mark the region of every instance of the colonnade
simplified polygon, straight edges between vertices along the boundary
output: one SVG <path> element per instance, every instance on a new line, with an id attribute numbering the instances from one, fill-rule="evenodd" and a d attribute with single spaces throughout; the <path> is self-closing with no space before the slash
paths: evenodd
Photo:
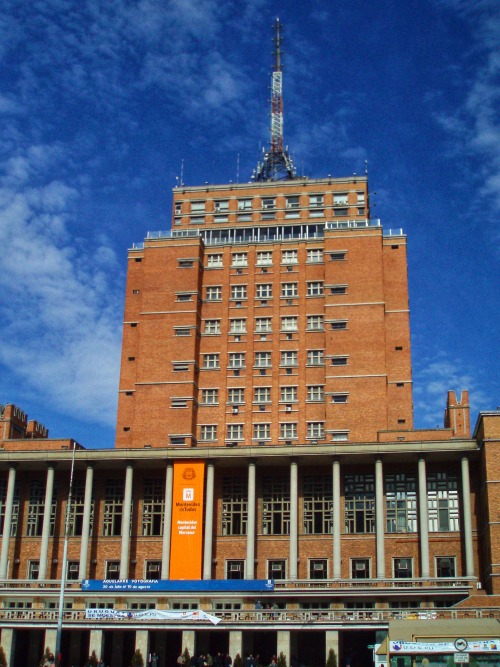
<path id="1" fill-rule="evenodd" d="M 375 504 L 376 576 L 380 579 L 386 578 L 385 563 L 385 513 L 383 459 L 378 457 L 375 461 Z M 430 578 L 426 461 L 422 456 L 418 461 L 419 539 L 422 577 Z M 474 569 L 469 466 L 468 458 L 464 455 L 461 460 L 462 498 L 463 512 L 461 528 L 465 547 L 465 576 L 474 577 Z M 299 529 L 298 524 L 298 462 L 293 458 L 290 462 L 290 495 L 289 580 L 297 579 Z M 206 481 L 203 579 L 211 579 L 212 573 L 215 468 L 214 463 L 208 461 Z M 255 521 L 256 487 L 256 462 L 251 460 L 248 464 L 248 510 L 246 545 L 246 579 L 254 579 L 254 563 L 257 532 Z M 125 481 L 119 579 L 128 579 L 130 551 L 130 525 L 134 467 L 129 463 L 125 470 Z M 340 502 L 341 498 L 340 461 L 336 458 L 332 463 L 333 520 L 333 579 L 341 579 L 341 525 Z M 54 465 L 48 465 L 46 476 L 46 486 L 39 559 L 39 579 L 46 579 L 52 502 L 54 487 Z M 94 473 L 92 465 L 87 465 L 86 472 L 83 515 L 79 568 L 79 579 L 85 579 L 88 575 L 89 528 L 91 518 L 92 492 Z M 0 562 L 0 579 L 6 579 L 11 536 L 11 520 L 17 469 L 14 464 L 9 469 Z M 173 466 L 169 462 L 166 467 L 164 527 L 163 536 L 161 578 L 167 579 L 169 570 L 173 480 Z"/>

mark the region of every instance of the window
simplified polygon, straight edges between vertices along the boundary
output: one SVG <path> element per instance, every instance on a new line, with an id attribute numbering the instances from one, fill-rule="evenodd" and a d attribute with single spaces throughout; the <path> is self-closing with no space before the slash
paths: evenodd
<path id="1" fill-rule="evenodd" d="M 247 289 L 246 285 L 235 285 L 231 287 L 231 299 L 237 300 L 246 299 L 247 297 Z"/>
<path id="2" fill-rule="evenodd" d="M 318 263 L 323 261 L 323 250 L 321 249 L 308 249 L 307 252 L 307 262 L 310 263 Z"/>
<path id="3" fill-rule="evenodd" d="M 281 318 L 281 331 L 298 331 L 298 316 L 287 316 Z"/>
<path id="4" fill-rule="evenodd" d="M 237 334 L 246 333 L 246 319 L 231 319 L 230 322 L 230 331 L 228 331 L 232 334 Z"/>
<path id="5" fill-rule="evenodd" d="M 67 565 L 66 578 L 70 581 L 74 581 L 79 579 L 79 561 L 68 561 Z"/>
<path id="6" fill-rule="evenodd" d="M 191 212 L 195 213 L 196 212 L 204 212 L 205 210 L 205 201 L 193 201 L 191 204 Z"/>
<path id="7" fill-rule="evenodd" d="M 455 577 L 456 575 L 456 561 L 455 557 L 436 557 L 436 575 L 438 578 Z"/>
<path id="8" fill-rule="evenodd" d="M 415 475 L 408 475 L 404 473 L 386 475 L 385 480 L 386 512 L 386 530 L 390 533 L 398 533 L 417 532 L 417 484 Z"/>
<path id="9" fill-rule="evenodd" d="M 279 477 L 273 476 L 264 476 L 262 491 L 262 531 L 264 535 L 288 535 L 290 531 L 290 482 L 289 477 Z"/>
<path id="10" fill-rule="evenodd" d="M 336 215 L 339 216 L 347 216 L 348 214 L 348 209 L 346 208 L 337 208 L 335 212 Z"/>
<path id="11" fill-rule="evenodd" d="M 251 210 L 252 208 L 252 200 L 250 199 L 239 199 L 238 202 L 238 210 L 240 211 L 247 210 Z"/>
<path id="12" fill-rule="evenodd" d="M 363 558 L 358 559 L 351 559 L 351 579 L 365 579 L 370 578 L 370 563 L 369 559 Z"/>
<path id="13" fill-rule="evenodd" d="M 256 333 L 268 333 L 272 331 L 272 318 L 255 318 L 255 329 Z"/>
<path id="14" fill-rule="evenodd" d="M 221 254 L 211 254 L 207 256 L 207 268 L 222 268 L 223 266 L 223 255 Z"/>
<path id="15" fill-rule="evenodd" d="M 287 403 L 297 402 L 298 398 L 298 388 L 295 386 L 284 386 L 286 387 L 281 387 L 280 392 L 280 401 Z"/>
<path id="16" fill-rule="evenodd" d="M 296 250 L 285 250 L 283 251 L 282 252 L 282 264 L 294 264 L 298 263 L 298 251 Z"/>
<path id="17" fill-rule="evenodd" d="M 210 424 L 208 425 L 202 425 L 200 428 L 200 441 L 217 441 L 217 426 L 214 424 Z"/>
<path id="18" fill-rule="evenodd" d="M 175 336 L 190 336 L 191 334 L 191 329 L 188 327 L 176 327 L 174 328 Z"/>
<path id="19" fill-rule="evenodd" d="M 83 527 L 84 502 L 85 494 L 85 484 L 84 480 L 76 480 L 73 485 L 72 501 L 71 506 L 71 511 L 69 521 L 68 532 L 69 536 L 81 536 Z M 90 511 L 90 520 L 89 535 L 92 535 L 93 526 L 94 506 L 95 502 L 92 497 Z"/>
<path id="20" fill-rule="evenodd" d="M 347 285 L 334 285 L 330 287 L 330 291 L 332 295 L 339 295 L 346 294 L 347 292 Z"/>
<path id="21" fill-rule="evenodd" d="M 42 479 L 32 480 L 30 487 L 28 506 L 28 516 L 26 530 L 27 537 L 38 537 L 42 535 L 45 501 L 45 483 Z M 50 536 L 54 535 L 57 502 L 56 493 L 54 488 L 51 511 L 50 522 Z"/>
<path id="22" fill-rule="evenodd" d="M 340 431 L 333 431 L 332 434 L 332 441 L 335 442 L 339 442 L 348 441 L 349 437 L 349 431 L 342 431 L 338 430 Z"/>
<path id="23" fill-rule="evenodd" d="M 281 354 L 281 366 L 297 366 L 298 362 L 298 355 L 297 351 L 282 351 Z"/>
<path id="24" fill-rule="evenodd" d="M 280 438 L 286 440 L 293 439 L 297 439 L 297 423 L 280 423 Z"/>
<path id="25" fill-rule="evenodd" d="M 268 579 L 281 580 L 286 578 L 286 560 L 272 560 L 268 562 Z"/>
<path id="26" fill-rule="evenodd" d="M 324 389 L 323 385 L 311 385 L 307 387 L 307 401 L 324 401 Z"/>
<path id="27" fill-rule="evenodd" d="M 307 365 L 324 365 L 324 350 L 307 350 Z"/>
<path id="28" fill-rule="evenodd" d="M 346 205 L 348 202 L 348 194 L 346 193 L 336 193 L 338 194 L 334 194 L 334 205 Z"/>
<path id="29" fill-rule="evenodd" d="M 205 217 L 203 216 L 194 216 L 188 221 L 193 225 L 203 225 L 205 222 Z"/>
<path id="30" fill-rule="evenodd" d="M 161 575 L 161 561 L 155 560 L 147 560 L 145 570 L 145 576 L 147 580 L 159 580 Z"/>
<path id="31" fill-rule="evenodd" d="M 188 302 L 192 301 L 192 293 L 178 293 L 177 296 L 177 301 L 180 302 Z"/>
<path id="32" fill-rule="evenodd" d="M 28 579 L 33 580 L 34 580 L 38 579 L 39 573 L 39 560 L 29 560 L 28 563 L 28 569 L 27 576 L 28 574 Z"/>
<path id="33" fill-rule="evenodd" d="M 331 322 L 331 329 L 334 330 L 343 330 L 347 329 L 347 320 L 335 320 Z"/>
<path id="34" fill-rule="evenodd" d="M 227 560 L 226 563 L 226 579 L 244 579 L 244 560 Z"/>
<path id="35" fill-rule="evenodd" d="M 221 320 L 205 320 L 204 330 L 204 334 L 211 335 L 220 335 L 221 331 Z"/>
<path id="36" fill-rule="evenodd" d="M 271 367 L 271 352 L 255 352 L 255 366 L 260 368 L 265 367 Z"/>
<path id="37" fill-rule="evenodd" d="M 318 206 L 323 206 L 324 202 L 324 198 L 323 195 L 310 195 L 309 200 L 309 204 L 311 207 Z"/>
<path id="38" fill-rule="evenodd" d="M 282 283 L 281 288 L 281 296 L 285 298 L 290 298 L 298 296 L 298 283 Z"/>
<path id="39" fill-rule="evenodd" d="M 219 369 L 220 365 L 219 358 L 219 353 L 209 353 L 203 355 L 203 368 L 208 369 Z"/>
<path id="40" fill-rule="evenodd" d="M 142 536 L 159 536 L 163 535 L 164 514 L 165 502 L 165 482 L 160 478 L 150 478 L 144 480 L 144 493 L 142 523 Z"/>
<path id="41" fill-rule="evenodd" d="M 222 535 L 246 535 L 247 531 L 248 505 L 248 500 L 247 477 L 230 475 L 232 476 L 223 477 L 222 492 Z"/>
<path id="42" fill-rule="evenodd" d="M 332 480 L 331 476 L 321 475 L 304 476 L 303 489 L 303 511 L 304 533 L 309 534 L 331 534 L 333 531 L 333 503 Z"/>
<path id="43" fill-rule="evenodd" d="M 173 371 L 176 372 L 184 372 L 189 370 L 189 364 L 184 362 L 173 362 L 172 367 L 173 365 Z"/>
<path id="44" fill-rule="evenodd" d="M 206 300 L 209 301 L 220 301 L 222 298 L 222 287 L 220 286 L 208 286 L 206 289 Z"/>
<path id="45" fill-rule="evenodd" d="M 327 579 L 327 565 L 328 561 L 325 559 L 311 559 L 309 562 L 309 579 Z"/>
<path id="46" fill-rule="evenodd" d="M 201 403 L 204 405 L 213 405 L 218 404 L 219 399 L 218 394 L 218 389 L 213 388 L 209 389 L 202 389 L 201 396 Z"/>
<path id="47" fill-rule="evenodd" d="M 344 491 L 345 499 L 345 533 L 373 533 L 375 530 L 375 490 L 374 475 L 370 474 L 346 474 L 345 479 Z"/>
<path id="48" fill-rule="evenodd" d="M 182 207 L 182 203 L 180 202 L 176 202 L 175 205 L 175 214 L 177 215 L 181 214 Z"/>
<path id="49" fill-rule="evenodd" d="M 227 427 L 227 440 L 234 441 L 243 440 L 243 424 L 229 424 Z"/>
<path id="50" fill-rule="evenodd" d="M 118 580 L 120 577 L 120 561 L 107 561 L 105 565 L 105 578 L 109 580 Z"/>
<path id="51" fill-rule="evenodd" d="M 272 264 L 272 251 L 259 251 L 261 252 L 257 252 L 257 260 L 256 262 L 258 266 L 267 266 Z"/>
<path id="52" fill-rule="evenodd" d="M 342 404 L 343 403 L 347 403 L 348 401 L 349 393 L 347 392 L 344 392 L 340 393 L 333 393 L 332 396 L 332 403 Z"/>
<path id="53" fill-rule="evenodd" d="M 229 353 L 228 368 L 241 368 L 245 367 L 245 353 Z"/>
<path id="54" fill-rule="evenodd" d="M 459 512 L 458 483 L 456 475 L 445 472 L 440 472 L 436 473 L 428 473 L 427 478 L 428 512 L 429 528 L 431 532 L 440 532 L 459 531 Z"/>
<path id="55" fill-rule="evenodd" d="M 262 208 L 265 209 L 274 209 L 276 205 L 275 198 L 263 198 L 262 201 Z"/>
<path id="56" fill-rule="evenodd" d="M 228 391 L 228 403 L 233 404 L 240 404 L 244 403 L 244 388 L 229 388 Z"/>
<path id="57" fill-rule="evenodd" d="M 228 211 L 229 209 L 229 201 L 227 200 L 219 200 L 214 202 L 214 210 L 215 212 L 219 212 Z"/>
<path id="58" fill-rule="evenodd" d="M 324 319 L 322 315 L 311 315 L 307 317 L 307 331 L 320 331 L 324 330 Z"/>
<path id="59" fill-rule="evenodd" d="M 256 387 L 254 390 L 254 403 L 269 403 L 271 400 L 271 387 Z"/>
<path id="60" fill-rule="evenodd" d="M 299 208 L 300 204 L 300 198 L 297 194 L 297 196 L 287 196 L 286 199 L 286 208 Z"/>
<path id="61" fill-rule="evenodd" d="M 105 483 L 104 516 L 103 527 L 103 536 L 122 536 L 122 522 L 124 498 L 124 483 L 122 479 L 108 479 Z"/>
<path id="62" fill-rule="evenodd" d="M 307 422 L 307 439 L 324 439 L 324 422 Z"/>
<path id="63" fill-rule="evenodd" d="M 232 256 L 232 266 L 241 266 L 245 267 L 248 266 L 248 255 L 245 251 L 244 253 L 233 253 Z"/>
<path id="64" fill-rule="evenodd" d="M 342 356 L 338 355 L 332 357 L 331 362 L 332 366 L 343 366 L 348 364 L 348 356 Z"/>
<path id="65" fill-rule="evenodd" d="M 258 284 L 256 287 L 256 298 L 259 299 L 264 299 L 271 298 L 272 296 L 272 284 Z"/>
<path id="66" fill-rule="evenodd" d="M 331 262 L 332 261 L 342 261 L 346 259 L 347 251 L 333 251 L 329 253 Z"/>
<path id="67" fill-rule="evenodd" d="M 266 440 L 270 439 L 271 435 L 270 430 L 270 424 L 266 423 L 261 423 L 257 424 L 254 424 L 253 429 L 253 440 Z"/>
<path id="68" fill-rule="evenodd" d="M 323 282 L 315 281 L 311 282 L 307 282 L 307 296 L 319 296 L 323 295 Z"/>
<path id="69" fill-rule="evenodd" d="M 412 558 L 394 558 L 393 561 L 394 574 L 394 578 L 412 578 L 413 574 L 413 565 Z"/>

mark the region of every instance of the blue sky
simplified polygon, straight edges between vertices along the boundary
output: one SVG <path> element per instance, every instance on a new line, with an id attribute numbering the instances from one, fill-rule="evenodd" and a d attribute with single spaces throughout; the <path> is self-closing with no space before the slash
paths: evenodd
<path id="1" fill-rule="evenodd" d="M 380 217 L 387 228 L 402 227 L 408 235 L 416 427 L 441 425 L 447 390 L 470 389 L 473 414 L 500 405 L 498 337 L 499 326 L 500 102 L 500 5 L 497 0 L 351 0 L 295 2 L 219 0 L 4 0 L 0 9 L 0 188 L 1 288 L 0 403 L 13 402 L 49 428 L 51 437 L 73 437 L 88 447 L 113 447 L 127 249 L 151 231 L 170 227 L 171 191 L 182 169 L 186 184 L 229 182 L 248 180 L 268 138 L 272 23 L 278 16 L 285 28 L 285 138 L 300 173 L 312 177 L 361 173 L 368 159 L 374 217 Z"/>

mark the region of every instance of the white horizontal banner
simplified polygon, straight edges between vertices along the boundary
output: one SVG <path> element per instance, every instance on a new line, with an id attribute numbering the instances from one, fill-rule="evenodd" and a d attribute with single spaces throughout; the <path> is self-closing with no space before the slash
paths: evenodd
<path id="1" fill-rule="evenodd" d="M 150 609 L 141 611 L 126 611 L 111 609 L 86 609 L 86 619 L 113 619 L 138 620 L 207 620 L 216 625 L 222 620 L 217 617 L 200 610 L 190 610 L 182 611 Z"/>
<path id="2" fill-rule="evenodd" d="M 389 650 L 391 654 L 404 653 L 438 653 L 443 654 L 460 652 L 456 647 L 454 641 L 446 642 L 417 642 L 395 641 L 389 641 Z M 482 653 L 483 652 L 500 652 L 500 639 L 492 639 L 490 640 L 483 640 L 466 642 L 464 649 L 468 652 Z"/>

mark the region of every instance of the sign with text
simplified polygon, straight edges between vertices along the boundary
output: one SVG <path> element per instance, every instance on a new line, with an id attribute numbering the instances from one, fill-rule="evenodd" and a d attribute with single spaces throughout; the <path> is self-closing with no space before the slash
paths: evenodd
<path id="1" fill-rule="evenodd" d="M 201 461 L 176 461 L 174 465 L 173 486 L 170 564 L 169 578 L 174 580 L 189 579 L 201 579 L 202 573 L 203 525 L 204 497 L 204 480 L 205 464 Z"/>
<path id="2" fill-rule="evenodd" d="M 418 642 L 396 641 L 389 641 L 389 650 L 391 654 L 404 653 L 439 653 L 443 654 L 454 653 L 460 653 L 453 641 L 445 642 Z M 500 639 L 496 638 L 487 640 L 471 641 L 467 641 L 467 652 L 482 653 L 500 652 Z"/>
<path id="3" fill-rule="evenodd" d="M 274 590 L 274 580 L 185 580 L 181 581 L 161 580 L 138 580 L 132 579 L 122 580 L 83 580 L 81 586 L 82 590 L 91 592 L 102 591 L 112 591 L 121 592 L 125 591 L 158 592 L 270 592 Z"/>

